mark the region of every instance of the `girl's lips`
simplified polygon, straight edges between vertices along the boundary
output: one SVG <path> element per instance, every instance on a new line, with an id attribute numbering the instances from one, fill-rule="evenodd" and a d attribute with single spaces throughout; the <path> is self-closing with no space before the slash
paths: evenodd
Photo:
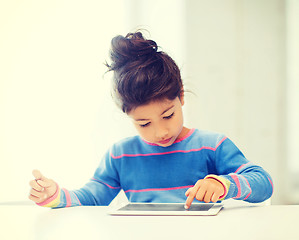
<path id="1" fill-rule="evenodd" d="M 166 144 L 173 138 L 171 138 L 164 140 L 158 142 L 161 144 Z"/>

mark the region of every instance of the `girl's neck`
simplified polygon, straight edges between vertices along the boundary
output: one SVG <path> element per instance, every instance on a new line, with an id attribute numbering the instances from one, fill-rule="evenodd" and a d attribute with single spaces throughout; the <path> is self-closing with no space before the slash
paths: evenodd
<path id="1" fill-rule="evenodd" d="M 184 126 L 181 132 L 177 138 L 176 141 L 181 140 L 179 139 L 184 139 L 186 135 L 190 132 L 190 129 L 185 127 Z"/>

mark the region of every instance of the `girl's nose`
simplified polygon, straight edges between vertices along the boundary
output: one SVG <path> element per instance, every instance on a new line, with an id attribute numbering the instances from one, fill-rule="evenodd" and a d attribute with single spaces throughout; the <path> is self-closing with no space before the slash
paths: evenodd
<path id="1" fill-rule="evenodd" d="M 156 136 L 157 138 L 162 140 L 166 138 L 168 133 L 168 130 L 166 128 L 162 127 L 157 127 L 156 130 Z"/>

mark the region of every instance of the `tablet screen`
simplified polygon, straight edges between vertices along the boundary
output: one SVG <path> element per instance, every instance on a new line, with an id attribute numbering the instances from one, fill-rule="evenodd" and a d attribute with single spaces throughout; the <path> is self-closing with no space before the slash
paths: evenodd
<path id="1" fill-rule="evenodd" d="M 112 208 L 109 212 L 109 214 L 114 215 L 169 215 L 167 216 L 174 215 L 193 215 L 202 216 L 215 215 L 219 212 L 223 205 L 215 203 L 192 203 L 191 207 L 187 211 L 184 207 L 185 203 L 126 203 L 116 208 Z"/>
<path id="2" fill-rule="evenodd" d="M 187 210 L 184 208 L 184 204 L 129 204 L 119 209 L 119 211 L 208 211 L 214 204 L 210 204 L 198 205 L 195 204 L 193 205 Z"/>

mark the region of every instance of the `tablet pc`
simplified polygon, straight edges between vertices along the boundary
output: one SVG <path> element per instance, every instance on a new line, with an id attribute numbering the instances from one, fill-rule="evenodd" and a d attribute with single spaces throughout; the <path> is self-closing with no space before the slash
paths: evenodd
<path id="1" fill-rule="evenodd" d="M 214 203 L 192 203 L 191 207 L 187 211 L 184 207 L 185 203 L 127 203 L 117 207 L 109 212 L 109 214 L 114 215 L 183 215 L 208 216 L 217 215 L 223 206 L 222 204 Z"/>

